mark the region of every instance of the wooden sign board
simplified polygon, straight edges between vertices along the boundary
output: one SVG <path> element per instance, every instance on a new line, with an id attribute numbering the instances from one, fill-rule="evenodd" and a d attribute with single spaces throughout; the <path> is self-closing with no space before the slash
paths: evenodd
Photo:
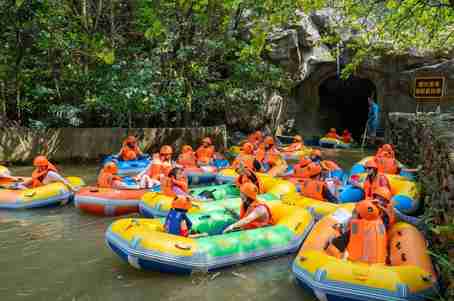
<path id="1" fill-rule="evenodd" d="M 415 85 L 414 96 L 418 101 L 427 99 L 438 100 L 443 97 L 444 90 L 444 86 L 445 78 L 443 77 L 416 77 L 415 81 Z"/>

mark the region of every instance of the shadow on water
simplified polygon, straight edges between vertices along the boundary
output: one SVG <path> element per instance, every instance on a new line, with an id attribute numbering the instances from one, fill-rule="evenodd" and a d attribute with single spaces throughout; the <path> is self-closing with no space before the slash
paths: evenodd
<path id="1" fill-rule="evenodd" d="M 80 213 L 70 204 L 69 206 L 27 211 L 0 211 L 0 284 L 0 300 L 167 300 L 184 301 L 191 299 L 223 301 L 221 300 L 315 300 L 308 292 L 297 286 L 290 267 L 295 255 L 290 255 L 245 265 L 236 266 L 211 273 L 186 276 L 144 272 L 136 270 L 120 260 L 105 244 L 104 233 L 108 226 L 115 218 L 105 218 L 92 216 Z M 323 150 L 327 159 L 332 159 L 348 170 L 352 164 L 366 155 L 357 151 Z M 92 165 L 58 166 L 65 175 L 75 175 L 83 177 L 88 184 L 95 184 L 97 166 Z M 31 173 L 31 167 L 12 168 L 13 174 L 25 176 Z"/>

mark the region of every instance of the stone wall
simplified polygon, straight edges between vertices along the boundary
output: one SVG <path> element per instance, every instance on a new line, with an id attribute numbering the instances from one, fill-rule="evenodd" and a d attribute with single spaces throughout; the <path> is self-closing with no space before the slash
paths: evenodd
<path id="1" fill-rule="evenodd" d="M 454 298 L 454 274 L 453 270 L 454 262 L 454 141 L 454 113 L 446 113 L 442 114 L 428 113 L 421 114 L 389 113 L 386 137 L 387 142 L 395 145 L 398 158 L 410 166 L 422 165 L 420 176 L 425 194 L 425 218 L 432 226 L 428 236 L 432 242 L 431 246 L 433 251 L 438 254 L 436 257 L 444 279 L 446 299 Z"/>
<path id="2" fill-rule="evenodd" d="M 133 129 L 119 128 L 66 128 L 39 130 L 24 128 L 3 128 L 0 132 L 0 162 L 29 162 L 38 154 L 46 154 L 55 161 L 84 160 L 98 160 L 101 156 L 119 152 L 122 141 L 127 135 L 134 135 L 139 138 L 139 143 L 142 149 L 149 153 L 156 152 L 162 144 L 171 144 L 177 151 L 184 144 L 190 144 L 195 148 L 203 137 L 208 136 L 212 138 L 217 148 L 222 150 L 227 145 L 227 133 L 225 126 L 197 128 L 137 128 Z"/>

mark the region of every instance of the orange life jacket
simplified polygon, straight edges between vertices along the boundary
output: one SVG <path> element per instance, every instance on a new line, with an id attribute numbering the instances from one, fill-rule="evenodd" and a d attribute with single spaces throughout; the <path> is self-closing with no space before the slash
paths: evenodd
<path id="1" fill-rule="evenodd" d="M 241 219 L 247 216 L 253 212 L 255 208 L 262 206 L 266 209 L 268 213 L 268 217 L 264 218 L 260 218 L 253 221 L 243 226 L 242 228 L 247 229 L 253 229 L 262 227 L 274 224 L 272 216 L 271 211 L 267 204 L 259 202 L 260 201 L 255 200 L 252 204 L 250 204 L 246 211 L 243 206 L 241 206 L 240 213 L 240 219 Z"/>
<path id="2" fill-rule="evenodd" d="M 254 169 L 254 163 L 255 157 L 252 155 L 251 155 L 240 153 L 235 159 L 233 162 L 231 167 L 235 169 L 239 167 L 240 167 L 241 164 L 246 167 L 252 170 Z"/>
<path id="3" fill-rule="evenodd" d="M 295 142 L 284 148 L 283 149 L 284 152 L 295 152 L 301 150 L 304 145 L 302 142 Z"/>
<path id="4" fill-rule="evenodd" d="M 47 175 L 49 171 L 51 171 L 58 172 L 57 168 L 52 164 L 50 163 L 48 163 L 47 167 L 45 170 L 41 171 L 37 168 L 32 172 L 32 178 L 31 187 L 34 188 L 38 187 L 43 185 L 43 182 Z"/>
<path id="5" fill-rule="evenodd" d="M 372 220 L 360 219 L 352 219 L 350 223 L 350 238 L 347 246 L 348 254 L 349 254 L 348 259 L 352 261 L 358 261 L 370 264 L 385 264 L 387 256 L 387 236 L 385 227 L 381 219 Z"/>
<path id="6" fill-rule="evenodd" d="M 210 164 L 210 163 L 213 158 L 215 151 L 214 146 L 212 146 L 204 147 L 202 144 L 196 151 L 196 156 L 199 163 L 200 164 L 206 165 Z"/>
<path id="7" fill-rule="evenodd" d="M 174 190 L 174 188 L 178 188 L 187 193 L 188 191 L 188 184 L 187 179 L 177 180 L 172 178 L 168 176 L 162 176 L 160 180 L 161 190 L 162 193 L 168 196 L 176 196 L 176 194 Z"/>
<path id="8" fill-rule="evenodd" d="M 381 187 L 385 187 L 389 189 L 391 192 L 391 188 L 388 180 L 384 174 L 378 173 L 373 181 L 371 182 L 369 177 L 367 177 L 363 185 L 364 195 L 365 193 L 365 198 L 370 199 L 373 197 L 373 193 L 377 188 Z"/>
<path id="9" fill-rule="evenodd" d="M 274 148 L 274 147 L 267 151 L 264 147 L 260 147 L 257 152 L 256 157 L 257 161 L 268 164 L 272 166 L 280 165 L 282 163 L 282 159 L 278 150 Z"/>
<path id="10" fill-rule="evenodd" d="M 249 182 L 251 182 L 252 183 L 258 187 L 258 193 L 261 194 L 265 192 L 264 190 L 263 183 L 261 182 L 259 178 L 257 178 L 257 183 L 253 182 L 248 176 L 244 175 L 239 175 L 235 180 L 235 184 L 237 187 L 241 187 L 244 183 Z"/>
<path id="11" fill-rule="evenodd" d="M 377 164 L 378 170 L 378 172 L 382 173 L 393 174 L 398 174 L 399 172 L 399 168 L 396 160 L 392 158 L 380 155 L 375 157 L 375 160 Z"/>
<path id="12" fill-rule="evenodd" d="M 172 163 L 170 162 L 165 162 L 161 160 L 159 154 L 155 154 L 151 163 L 151 165 L 148 169 L 147 173 L 150 177 L 154 179 L 159 180 L 162 175 L 167 176 L 173 167 Z"/>
<path id="13" fill-rule="evenodd" d="M 116 181 L 121 181 L 121 177 L 117 175 L 103 171 L 102 170 L 98 177 L 97 182 L 97 186 L 103 188 L 112 188 L 113 186 L 113 182 Z"/>
<path id="14" fill-rule="evenodd" d="M 305 162 L 299 163 L 295 165 L 294 166 L 293 176 L 301 179 L 310 178 L 311 175 L 310 170 L 308 167 L 307 169 L 308 165 L 312 162 L 310 159 L 306 159 L 309 161 Z"/>
<path id="15" fill-rule="evenodd" d="M 197 167 L 197 165 L 195 155 L 193 152 L 186 152 L 188 153 L 183 153 L 179 155 L 177 162 L 177 163 L 181 165 L 185 168 L 188 168 Z"/>
<path id="16" fill-rule="evenodd" d="M 323 201 L 325 200 L 323 194 L 324 188 L 325 190 L 326 183 L 323 181 L 305 178 L 300 181 L 301 185 L 301 194 L 306 197 L 318 200 Z"/>
<path id="17" fill-rule="evenodd" d="M 349 143 L 351 142 L 352 138 L 351 134 L 349 133 L 344 133 L 342 137 L 343 142 L 348 144 Z"/>

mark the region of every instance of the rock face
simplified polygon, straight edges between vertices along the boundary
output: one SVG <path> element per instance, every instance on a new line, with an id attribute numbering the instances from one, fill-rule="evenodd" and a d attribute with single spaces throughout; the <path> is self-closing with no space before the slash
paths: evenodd
<path id="1" fill-rule="evenodd" d="M 436 113 L 416 114 L 394 113 L 389 115 L 386 137 L 387 141 L 395 145 L 397 154 L 402 161 L 410 166 L 423 165 L 420 177 L 425 193 L 425 214 L 435 226 L 435 232 L 432 237 L 432 248 L 442 254 L 451 254 L 452 261 L 454 252 L 454 133 L 454 113 L 434 114 Z M 439 264 L 444 274 L 444 279 L 448 286 L 447 299 L 454 298 L 454 274 L 452 269 L 446 269 L 446 264 Z"/>

